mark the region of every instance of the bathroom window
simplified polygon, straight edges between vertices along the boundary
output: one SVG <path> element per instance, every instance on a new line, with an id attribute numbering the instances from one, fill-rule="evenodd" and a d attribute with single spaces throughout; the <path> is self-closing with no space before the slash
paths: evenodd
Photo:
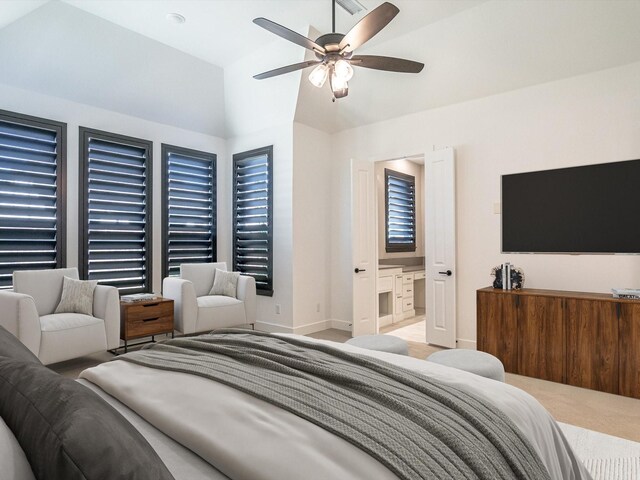
<path id="1" fill-rule="evenodd" d="M 415 252 L 416 246 L 415 177 L 385 168 L 385 196 L 386 252 Z"/>

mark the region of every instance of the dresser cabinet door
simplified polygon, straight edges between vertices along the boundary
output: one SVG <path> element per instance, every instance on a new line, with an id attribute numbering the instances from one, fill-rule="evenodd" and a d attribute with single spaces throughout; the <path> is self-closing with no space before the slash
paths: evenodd
<path id="1" fill-rule="evenodd" d="M 565 324 L 562 298 L 538 296 L 521 296 L 518 311 L 518 336 L 519 340 L 518 349 L 518 374 L 561 383 L 565 382 Z"/>
<path id="2" fill-rule="evenodd" d="M 616 303 L 608 301 L 577 299 L 568 298 L 567 305 L 567 383 L 575 386 L 613 393 L 618 393 L 619 372 L 618 367 L 618 321 Z"/>
<path id="3" fill-rule="evenodd" d="M 477 349 L 493 355 L 502 361 L 506 372 L 518 373 L 517 330 L 517 296 L 499 293 L 477 291 Z"/>
<path id="4" fill-rule="evenodd" d="M 640 398 L 640 305 L 631 303 L 622 303 L 620 306 L 621 313 L 619 321 L 619 394 L 639 398 Z"/>

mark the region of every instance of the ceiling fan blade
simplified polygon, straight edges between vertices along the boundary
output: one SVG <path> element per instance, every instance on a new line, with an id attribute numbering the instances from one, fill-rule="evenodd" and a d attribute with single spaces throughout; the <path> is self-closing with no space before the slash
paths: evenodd
<path id="1" fill-rule="evenodd" d="M 312 60 L 303 62 L 290 65 L 265 72 L 253 76 L 254 79 L 259 79 L 259 80 L 268 78 L 292 72 L 306 68 L 321 63 L 321 60 Z"/>
<path id="2" fill-rule="evenodd" d="M 351 52 L 376 35 L 380 31 L 399 13 L 399 9 L 388 1 L 381 5 L 372 11 L 363 18 L 349 31 L 341 41 L 339 45 L 340 50 Z"/>
<path id="3" fill-rule="evenodd" d="M 259 26 L 285 39 L 310 50 L 316 51 L 322 54 L 326 53 L 324 48 L 308 38 L 283 26 L 262 17 L 254 18 L 253 22 Z"/>
<path id="4" fill-rule="evenodd" d="M 424 67 L 424 64 L 409 60 L 393 57 L 366 55 L 355 55 L 348 61 L 354 66 L 387 71 L 407 73 L 420 73 Z"/>

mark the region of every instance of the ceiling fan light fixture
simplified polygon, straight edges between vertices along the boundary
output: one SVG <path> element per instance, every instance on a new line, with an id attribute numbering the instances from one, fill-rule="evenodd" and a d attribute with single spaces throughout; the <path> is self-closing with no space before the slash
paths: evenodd
<path id="1" fill-rule="evenodd" d="M 343 59 L 340 59 L 336 61 L 334 68 L 335 76 L 340 79 L 342 79 L 345 83 L 350 80 L 353 76 L 354 72 L 353 68 L 348 61 Z"/>
<path id="2" fill-rule="evenodd" d="M 337 76 L 334 68 L 330 79 L 330 84 L 331 88 L 334 98 L 342 98 L 348 96 L 348 81 L 343 78 Z"/>
<path id="3" fill-rule="evenodd" d="M 329 72 L 329 68 L 326 63 L 322 63 L 314 68 L 308 77 L 310 82 L 315 86 L 319 88 L 323 86 L 327 79 Z"/>

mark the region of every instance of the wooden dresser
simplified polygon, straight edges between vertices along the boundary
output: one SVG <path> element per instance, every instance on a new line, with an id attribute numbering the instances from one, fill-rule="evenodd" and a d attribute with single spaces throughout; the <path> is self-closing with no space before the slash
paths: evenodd
<path id="1" fill-rule="evenodd" d="M 477 291 L 477 348 L 500 358 L 508 372 L 631 397 L 640 398 L 640 300 L 617 299 L 605 294 L 529 289 L 505 291 L 488 287 Z"/>

